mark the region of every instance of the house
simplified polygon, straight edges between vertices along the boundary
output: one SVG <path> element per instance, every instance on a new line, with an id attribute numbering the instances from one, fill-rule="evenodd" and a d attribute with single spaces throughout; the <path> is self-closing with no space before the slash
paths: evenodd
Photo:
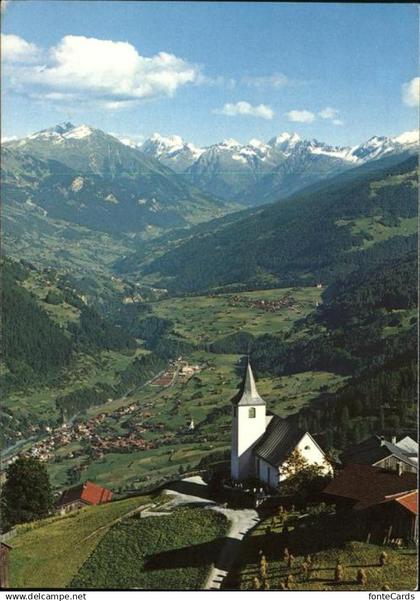
<path id="1" fill-rule="evenodd" d="M 363 441 L 346 449 L 342 454 L 340 458 L 344 465 L 349 464 L 371 465 L 394 471 L 399 471 L 413 473 L 417 473 L 417 465 L 418 445 L 414 440 L 407 436 L 398 442 L 394 436 L 392 442 L 386 441 L 384 437 L 375 435 Z"/>
<path id="2" fill-rule="evenodd" d="M 332 473 L 332 468 L 327 460 L 323 451 L 309 433 L 299 429 L 280 417 L 267 412 L 266 404 L 259 394 L 257 390 L 250 363 L 248 363 L 243 381 L 238 392 L 232 399 L 232 437 L 231 460 L 231 477 L 235 480 L 243 480 L 249 478 L 257 478 L 272 488 L 277 488 L 280 482 L 286 478 L 287 461 L 296 449 L 310 465 L 320 465 L 324 474 Z"/>
<path id="3" fill-rule="evenodd" d="M 12 548 L 11 546 L 2 541 L 0 543 L 0 589 L 4 589 L 9 587 L 9 555 Z"/>
<path id="4" fill-rule="evenodd" d="M 336 502 L 338 511 L 345 510 L 353 512 L 355 520 L 363 526 L 365 533 L 373 533 L 380 543 L 385 539 L 400 538 L 407 540 L 418 540 L 417 495 L 417 478 L 414 473 L 406 472 L 399 473 L 378 467 L 366 465 L 349 464 L 331 480 L 323 492 Z"/>
<path id="5" fill-rule="evenodd" d="M 62 514 L 79 509 L 85 506 L 102 504 L 111 501 L 113 494 L 111 490 L 100 486 L 90 481 L 85 481 L 85 482 L 64 491 L 63 492 L 58 503 L 58 508 Z"/>

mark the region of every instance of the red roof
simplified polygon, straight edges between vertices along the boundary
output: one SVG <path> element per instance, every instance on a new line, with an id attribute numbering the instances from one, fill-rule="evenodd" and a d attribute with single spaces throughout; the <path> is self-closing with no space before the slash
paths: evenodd
<path id="1" fill-rule="evenodd" d="M 351 464 L 345 467 L 327 486 L 323 491 L 327 494 L 347 498 L 355 501 L 354 508 L 359 510 L 375 505 L 399 499 L 402 496 L 417 489 L 417 478 L 416 474 L 406 472 L 400 475 L 374 466 Z"/>
<path id="2" fill-rule="evenodd" d="M 81 501 L 87 504 L 96 505 L 110 501 L 113 495 L 112 491 L 96 484 L 90 481 L 87 481 L 82 484 L 71 488 L 63 492 L 58 505 L 66 505 L 77 501 Z"/>
<path id="3" fill-rule="evenodd" d="M 419 492 L 415 491 L 408 494 L 395 499 L 397 503 L 398 503 L 404 507 L 413 514 L 417 515 L 418 511 L 418 493 Z"/>

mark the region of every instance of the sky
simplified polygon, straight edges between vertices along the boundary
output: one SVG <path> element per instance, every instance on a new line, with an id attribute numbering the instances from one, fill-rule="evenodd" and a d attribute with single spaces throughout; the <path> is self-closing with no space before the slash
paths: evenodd
<path id="1" fill-rule="evenodd" d="M 254 138 L 265 141 L 285 131 L 339 145 L 357 144 L 375 135 L 395 135 L 418 127 L 418 8 L 413 4 L 351 4 L 235 2 L 159 2 L 72 0 L 2 0 L 2 138 L 20 137 L 67 120 L 77 125 L 84 123 L 139 142 L 156 131 L 165 136 L 177 134 L 199 146 L 206 146 L 230 137 L 244 143 Z"/>

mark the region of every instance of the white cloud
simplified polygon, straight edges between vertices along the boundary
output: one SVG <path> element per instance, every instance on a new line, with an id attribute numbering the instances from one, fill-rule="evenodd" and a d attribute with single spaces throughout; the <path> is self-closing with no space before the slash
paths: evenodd
<path id="1" fill-rule="evenodd" d="M 331 120 L 338 117 L 339 111 L 335 109 L 330 107 L 325 108 L 319 112 L 319 116 L 323 119 L 327 119 Z"/>
<path id="2" fill-rule="evenodd" d="M 117 139 L 124 144 L 133 148 L 139 147 L 145 141 L 145 136 L 141 134 L 121 134 L 112 132 L 108 132 Z"/>
<path id="3" fill-rule="evenodd" d="M 313 112 L 306 110 L 292 110 L 287 113 L 286 114 L 289 120 L 289 121 L 303 123 L 312 123 L 315 119 L 315 115 Z"/>
<path id="4" fill-rule="evenodd" d="M 269 76 L 247 76 L 242 79 L 243 83 L 250 86 L 259 88 L 266 87 L 280 88 L 288 85 L 291 83 L 287 76 L 281 73 L 277 73 Z"/>
<path id="5" fill-rule="evenodd" d="M 405 104 L 411 107 L 415 107 L 419 106 L 420 102 L 420 77 L 415 77 L 410 81 L 402 85 L 402 99 Z"/>
<path id="6" fill-rule="evenodd" d="M 49 49 L 46 64 L 39 63 L 32 66 L 22 66 L 9 74 L 11 85 L 18 91 L 32 94 L 41 92 L 52 99 L 59 100 L 60 94 L 64 95 L 63 100 L 76 97 L 81 101 L 99 102 L 102 107 L 112 110 L 128 107 L 134 101 L 161 96 L 173 96 L 178 88 L 190 83 L 195 83 L 199 76 L 199 68 L 172 54 L 161 52 L 151 57 L 142 57 L 131 43 L 67 35 L 59 43 L 56 47 Z M 20 42 L 21 54 L 27 47 L 34 46 L 15 36 Z"/>
<path id="7" fill-rule="evenodd" d="M 202 85 L 207 85 L 213 87 L 224 87 L 231 90 L 235 88 L 237 83 L 234 78 L 229 78 L 222 76 L 211 77 L 200 73 L 197 78 L 195 83 Z"/>
<path id="8" fill-rule="evenodd" d="M 239 101 L 236 103 L 226 103 L 222 109 L 217 109 L 212 111 L 217 114 L 221 114 L 229 116 L 236 116 L 240 115 L 257 117 L 265 119 L 270 120 L 274 117 L 274 112 L 269 106 L 262 104 L 254 106 L 246 101 Z"/>
<path id="9" fill-rule="evenodd" d="M 318 113 L 319 117 L 320 117 L 325 120 L 329 120 L 335 125 L 343 125 L 343 121 L 339 118 L 339 112 L 338 110 L 331 107 L 326 107 Z"/>
<path id="10" fill-rule="evenodd" d="M 39 56 L 39 50 L 35 44 L 29 43 L 17 35 L 11 34 L 1 34 L 1 50 L 2 60 L 6 62 L 11 62 L 15 63 L 20 62 L 34 62 Z"/>

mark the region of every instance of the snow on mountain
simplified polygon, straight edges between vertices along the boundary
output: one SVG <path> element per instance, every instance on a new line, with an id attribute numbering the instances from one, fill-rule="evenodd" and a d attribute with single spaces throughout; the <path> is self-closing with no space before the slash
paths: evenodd
<path id="1" fill-rule="evenodd" d="M 267 143 L 271 148 L 284 153 L 285 155 L 289 155 L 297 145 L 299 145 L 302 141 L 298 134 L 294 133 L 283 132 L 279 135 L 272 138 Z"/>
<path id="2" fill-rule="evenodd" d="M 62 142 L 66 139 L 82 139 L 91 135 L 95 130 L 91 127 L 84 124 L 77 127 L 68 121 L 55 126 L 32 134 L 21 139 L 19 139 L 19 146 L 23 146 L 30 142 L 35 140 L 44 141 L 49 141 L 56 144 Z"/>
<path id="3" fill-rule="evenodd" d="M 94 129 L 86 125 L 81 125 L 81 126 L 73 128 L 70 130 L 62 134 L 64 138 L 70 139 L 71 138 L 80 139 L 85 138 L 89 136 L 93 133 Z"/>
<path id="4" fill-rule="evenodd" d="M 420 140 L 419 137 L 419 131 L 418 129 L 416 130 L 409 131 L 403 133 L 398 136 L 394 137 L 393 140 L 397 143 L 403 145 L 418 145 Z"/>
<path id="5" fill-rule="evenodd" d="M 198 159 L 203 152 L 203 149 L 197 147 L 190 143 L 186 143 L 179 135 L 165 136 L 155 133 L 142 144 L 139 149 L 146 154 L 160 160 L 163 163 L 178 172 L 184 171 Z"/>

